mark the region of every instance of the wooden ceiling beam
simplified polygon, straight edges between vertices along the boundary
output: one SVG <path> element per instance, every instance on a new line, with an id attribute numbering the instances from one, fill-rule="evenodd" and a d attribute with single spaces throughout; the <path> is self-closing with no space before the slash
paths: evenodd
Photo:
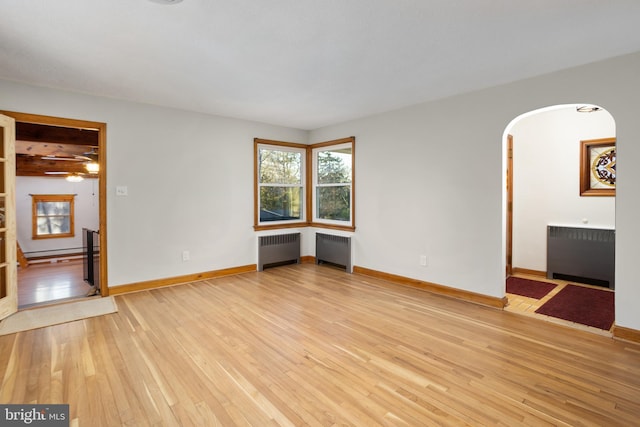
<path id="1" fill-rule="evenodd" d="M 21 122 L 16 122 L 16 141 L 44 142 L 48 143 L 74 145 L 81 145 L 93 147 L 98 147 L 98 131 L 90 129 L 81 129 L 69 127 L 63 127 Z"/>
<path id="2" fill-rule="evenodd" d="M 24 154 L 32 156 L 51 156 L 64 157 L 85 156 L 87 152 L 91 151 L 91 146 L 67 144 L 55 143 L 46 143 L 18 140 L 15 142 L 16 154 Z"/>
<path id="3" fill-rule="evenodd" d="M 16 155 L 16 176 L 66 176 L 64 175 L 49 175 L 44 172 L 68 172 L 69 174 L 76 173 L 86 174 L 85 178 L 88 174 L 84 162 L 70 161 L 43 160 L 38 157 L 20 155 Z"/>

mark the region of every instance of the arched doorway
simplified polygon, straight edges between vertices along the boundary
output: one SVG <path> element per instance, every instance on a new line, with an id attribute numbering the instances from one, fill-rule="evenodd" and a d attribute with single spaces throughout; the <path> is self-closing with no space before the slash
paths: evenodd
<path id="1" fill-rule="evenodd" d="M 603 197 L 580 194 L 582 141 L 613 140 L 615 145 L 615 120 L 604 108 L 579 104 L 568 104 L 549 107 L 526 113 L 514 119 L 506 128 L 504 138 L 507 171 L 506 220 L 507 275 L 539 282 L 552 282 L 558 285 L 542 297 L 523 296 L 506 292 L 509 302 L 507 310 L 542 317 L 546 309 L 540 308 L 562 291 L 562 296 L 574 288 L 563 290 L 568 284 L 589 287 L 610 293 L 612 312 L 613 296 L 608 283 L 597 283 L 580 274 L 557 275 L 549 270 L 547 263 L 547 243 L 549 226 L 558 226 L 568 230 L 609 230 L 614 234 L 615 226 L 615 197 L 607 196 Z M 577 299 L 577 304 L 591 305 L 590 300 L 583 304 Z M 557 320 L 546 315 L 545 320 Z M 530 287 L 534 283 L 524 283 Z M 509 150 L 510 143 L 514 149 Z"/>

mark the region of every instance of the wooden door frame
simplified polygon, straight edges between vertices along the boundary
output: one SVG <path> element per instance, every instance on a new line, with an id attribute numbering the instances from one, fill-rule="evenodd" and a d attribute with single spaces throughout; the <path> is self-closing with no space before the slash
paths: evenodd
<path id="1" fill-rule="evenodd" d="M 506 183 L 507 189 L 506 193 L 507 197 L 506 210 L 506 276 L 507 278 L 512 275 L 513 271 L 513 204 L 513 136 L 509 133 L 507 136 L 507 160 Z"/>
<path id="2" fill-rule="evenodd" d="M 3 234 L 0 244 L 5 254 L 0 261 L 4 265 L 1 272 L 4 290 L 0 295 L 0 321 L 17 312 L 18 307 L 17 270 L 17 241 L 15 197 L 15 120 L 11 117 L 2 114 L 0 118 L 0 144 L 2 151 L 0 155 L 3 159 L 0 173 L 2 182 L 3 204 L 4 217 L 2 223 Z"/>
<path id="3" fill-rule="evenodd" d="M 98 156 L 99 170 L 98 174 L 99 186 L 99 237 L 100 257 L 99 268 L 100 290 L 102 296 L 109 296 L 108 282 L 107 255 L 107 239 L 106 180 L 107 161 L 106 156 L 106 123 L 41 115 L 9 111 L 0 111 L 1 114 L 14 118 L 16 122 L 75 128 L 97 130 L 98 134 Z"/>

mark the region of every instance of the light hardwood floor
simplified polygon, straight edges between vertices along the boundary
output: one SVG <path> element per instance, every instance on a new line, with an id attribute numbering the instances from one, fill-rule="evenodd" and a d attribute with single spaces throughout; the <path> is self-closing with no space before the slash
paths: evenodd
<path id="1" fill-rule="evenodd" d="M 330 267 L 305 264 L 117 296 L 118 313 L 0 337 L 0 403 L 69 403 L 72 425 L 209 426 L 376 426 L 481 425 L 632 426 L 640 421 L 640 346 L 507 312 L 450 299 L 360 275 L 349 275 Z"/>
<path id="2" fill-rule="evenodd" d="M 79 259 L 53 263 L 34 263 L 25 268 L 18 268 L 18 303 L 21 308 L 31 307 L 37 305 L 85 297 L 90 287 L 83 279 L 83 261 Z"/>

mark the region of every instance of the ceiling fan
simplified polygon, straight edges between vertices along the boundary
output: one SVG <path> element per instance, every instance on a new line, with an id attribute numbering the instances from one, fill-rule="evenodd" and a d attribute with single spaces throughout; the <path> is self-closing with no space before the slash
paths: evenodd
<path id="1" fill-rule="evenodd" d="M 82 153 L 82 155 L 75 155 L 72 157 L 61 157 L 53 155 L 40 157 L 43 160 L 63 161 L 80 162 L 84 163 L 88 173 L 93 174 L 97 174 L 99 171 L 98 154 L 95 150 L 95 147 L 91 147 L 90 151 Z M 45 172 L 45 174 L 69 174 L 69 172 Z"/>

